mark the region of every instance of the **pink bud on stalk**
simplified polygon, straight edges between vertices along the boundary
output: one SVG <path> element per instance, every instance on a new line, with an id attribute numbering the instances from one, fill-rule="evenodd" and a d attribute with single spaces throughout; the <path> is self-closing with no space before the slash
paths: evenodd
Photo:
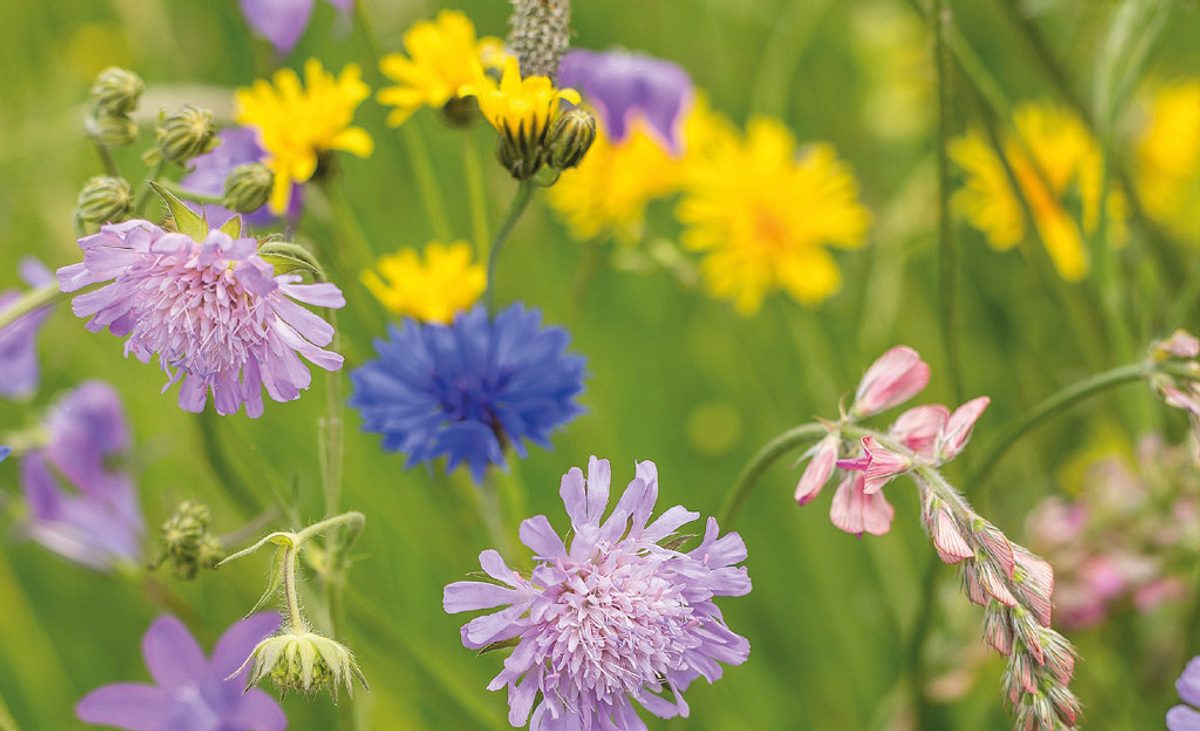
<path id="1" fill-rule="evenodd" d="M 941 404 L 926 404 L 908 409 L 899 416 L 889 430 L 889 435 L 921 458 L 932 461 L 934 444 L 950 415 L 950 410 Z"/>
<path id="2" fill-rule="evenodd" d="M 886 352 L 870 366 L 860 382 L 851 411 L 852 416 L 860 418 L 877 414 L 907 401 L 925 388 L 930 380 L 930 367 L 913 348 L 905 346 L 897 346 Z"/>
<path id="3" fill-rule="evenodd" d="M 1172 358 L 1193 359 L 1200 357 L 1200 339 L 1185 330 L 1179 329 L 1165 340 L 1157 343 L 1153 346 L 1153 353 L 1160 359 Z"/>
<path id="4" fill-rule="evenodd" d="M 990 403 L 990 398 L 983 396 L 971 400 L 958 407 L 949 417 L 937 437 L 935 449 L 939 462 L 946 462 L 952 460 L 962 451 L 970 437 L 973 427 Z"/>
<path id="5" fill-rule="evenodd" d="M 821 440 L 811 451 L 812 458 L 802 474 L 794 494 L 795 501 L 801 505 L 805 505 L 817 496 L 833 474 L 840 444 L 840 438 L 836 433 L 831 433 Z"/>

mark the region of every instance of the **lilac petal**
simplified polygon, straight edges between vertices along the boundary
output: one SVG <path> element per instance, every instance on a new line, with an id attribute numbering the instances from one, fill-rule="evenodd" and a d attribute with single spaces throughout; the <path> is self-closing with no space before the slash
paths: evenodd
<path id="1" fill-rule="evenodd" d="M 320 307 L 340 308 L 345 306 L 345 299 L 343 294 L 337 286 L 331 283 L 303 284 L 295 284 L 280 277 L 276 280 L 281 282 L 281 291 L 291 298 L 303 303 Z"/>
<path id="2" fill-rule="evenodd" d="M 451 583 L 444 588 L 443 607 L 445 612 L 450 614 L 492 608 L 513 603 L 519 599 L 519 594 L 513 589 L 482 582 L 464 581 Z"/>
<path id="3" fill-rule="evenodd" d="M 208 677 L 208 663 L 203 652 L 183 623 L 173 616 L 165 615 L 155 620 L 144 636 L 142 643 L 143 653 L 148 670 L 159 685 L 167 689 L 181 687 L 191 682 Z"/>
<path id="4" fill-rule="evenodd" d="M 242 11 L 251 27 L 273 44 L 280 53 L 289 53 L 297 43 L 308 23 L 313 7 L 313 0 L 241 0 Z"/>
<path id="5" fill-rule="evenodd" d="M 34 257 L 29 256 L 22 259 L 19 265 L 19 272 L 22 279 L 29 287 L 40 287 L 53 281 L 55 277 L 53 273 L 41 261 Z"/>
<path id="6" fill-rule="evenodd" d="M 522 543 L 531 549 L 537 558 L 552 561 L 566 556 L 566 550 L 563 541 L 554 530 L 546 516 L 540 515 L 522 521 L 519 530 L 519 537 Z"/>
<path id="7" fill-rule="evenodd" d="M 607 506 L 610 492 L 611 474 L 610 462 L 606 459 L 598 459 L 593 455 L 589 460 L 587 478 L 587 522 L 594 524 L 598 524 Z"/>
<path id="8" fill-rule="evenodd" d="M 1177 705 L 1167 712 L 1165 720 L 1168 731 L 1200 731 L 1200 712 L 1187 706 L 1181 705 Z"/>
<path id="9" fill-rule="evenodd" d="M 234 624 L 222 636 L 215 647 L 210 665 L 213 674 L 221 678 L 227 677 L 236 671 L 244 662 L 258 643 L 275 632 L 280 627 L 280 616 L 272 611 L 252 615 Z"/>
<path id="10" fill-rule="evenodd" d="M 643 535 L 644 539 L 653 542 L 657 542 L 671 535 L 680 527 L 699 518 L 700 513 L 687 510 L 682 506 L 673 506 L 647 527 Z"/>
<path id="11" fill-rule="evenodd" d="M 1200 706 L 1200 657 L 1195 657 L 1189 662 L 1176 682 L 1176 689 L 1181 699 L 1194 706 Z"/>
<path id="12" fill-rule="evenodd" d="M 88 694 L 76 706 L 76 716 L 85 723 L 111 726 L 130 731 L 167 731 L 171 702 L 166 692 L 159 688 L 143 684 L 121 683 L 104 686 Z"/>
<path id="13" fill-rule="evenodd" d="M 288 722 L 283 710 L 274 699 L 260 689 L 252 689 L 239 699 L 238 704 L 232 714 L 223 717 L 224 727 L 248 731 L 282 731 L 287 728 Z"/>
<path id="14" fill-rule="evenodd" d="M 560 480 L 560 496 L 573 525 L 577 530 L 588 523 L 584 473 L 577 467 L 572 467 Z"/>

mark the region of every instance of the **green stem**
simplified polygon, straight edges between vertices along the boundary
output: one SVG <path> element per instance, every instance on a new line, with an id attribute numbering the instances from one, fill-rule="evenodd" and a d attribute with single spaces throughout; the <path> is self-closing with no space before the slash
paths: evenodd
<path id="1" fill-rule="evenodd" d="M 512 201 L 498 232 L 491 245 L 488 257 L 485 302 L 486 308 L 489 313 L 494 313 L 494 287 L 495 267 L 503 246 L 517 222 L 528 206 L 532 198 L 534 190 L 534 183 L 530 180 L 522 180 L 519 185 L 518 190 Z"/>
<path id="2" fill-rule="evenodd" d="M 818 423 L 809 423 L 787 430 L 770 441 L 759 450 L 742 470 L 724 501 L 718 515 L 718 521 L 724 530 L 729 531 L 757 484 L 768 468 L 785 455 L 796 449 L 821 438 L 828 433 L 827 427 Z"/>
<path id="3" fill-rule="evenodd" d="M 983 491 L 989 477 L 997 464 L 1013 446 L 1018 441 L 1026 434 L 1053 417 L 1094 396 L 1126 384 L 1143 380 L 1154 367 L 1143 363 L 1136 363 L 1119 367 L 1084 379 L 1068 386 L 1044 400 L 1011 427 L 997 440 L 990 447 L 986 454 L 968 476 L 966 482 L 972 490 Z"/>
<path id="4" fill-rule="evenodd" d="M 485 255 L 483 248 L 489 240 L 488 211 L 485 182 L 479 158 L 478 146 L 474 142 L 469 130 L 464 133 L 464 164 L 470 204 L 474 245 L 479 257 Z"/>
<path id="5" fill-rule="evenodd" d="M 105 174 L 111 177 L 122 177 L 119 169 L 111 153 L 111 150 L 105 145 L 97 140 L 93 140 L 98 155 L 105 171 Z"/>
<path id="6" fill-rule="evenodd" d="M 303 634 L 306 630 L 299 602 L 297 580 L 297 570 L 299 559 L 299 545 L 293 545 L 286 549 L 284 559 L 284 574 L 283 587 L 289 618 L 289 631 L 295 634 Z"/>
<path id="7" fill-rule="evenodd" d="M 937 162 L 938 193 L 937 208 L 941 298 L 940 303 L 941 330 L 951 389 L 957 403 L 963 400 L 958 333 L 957 290 L 958 248 L 950 209 L 951 179 L 948 149 L 951 132 L 951 114 L 952 93 L 950 87 L 951 64 L 945 41 L 945 31 L 950 22 L 950 9 L 945 0 L 934 0 L 933 11 L 929 16 L 934 49 L 934 69 L 937 83 L 938 105 Z"/>
<path id="8" fill-rule="evenodd" d="M 78 292 L 66 293 L 60 290 L 57 278 L 50 283 L 28 291 L 11 305 L 0 311 L 0 331 L 22 318 L 42 308 L 52 306 L 58 302 L 79 294 Z"/>
<path id="9" fill-rule="evenodd" d="M 152 182 L 158 182 L 164 172 L 166 164 L 166 160 L 159 160 L 155 165 L 146 179 L 143 183 L 143 187 L 138 194 L 133 209 L 134 217 L 141 217 L 147 204 L 151 199 L 153 191 L 149 183 Z"/>

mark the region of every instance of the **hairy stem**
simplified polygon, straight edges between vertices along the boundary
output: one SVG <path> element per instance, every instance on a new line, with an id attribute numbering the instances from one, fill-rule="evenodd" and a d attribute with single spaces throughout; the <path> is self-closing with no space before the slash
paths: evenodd
<path id="1" fill-rule="evenodd" d="M 518 221 L 527 208 L 532 198 L 534 190 L 534 183 L 529 180 L 523 180 L 519 185 L 518 190 L 490 247 L 487 265 L 487 278 L 485 296 L 485 302 L 486 308 L 490 314 L 494 314 L 494 287 L 495 267 L 503 246 Z"/>
<path id="2" fill-rule="evenodd" d="M 787 454 L 810 443 L 818 440 L 828 433 L 827 427 L 818 423 L 809 423 L 787 430 L 770 441 L 757 452 L 742 470 L 728 493 L 718 514 L 718 521 L 724 531 L 730 530 L 763 474 L 776 462 Z"/>

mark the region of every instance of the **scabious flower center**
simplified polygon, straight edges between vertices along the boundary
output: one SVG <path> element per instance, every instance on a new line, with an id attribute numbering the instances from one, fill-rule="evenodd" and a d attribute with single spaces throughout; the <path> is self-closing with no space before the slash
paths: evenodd
<path id="1" fill-rule="evenodd" d="M 266 340 L 272 309 L 262 306 L 262 298 L 249 292 L 234 274 L 231 261 L 223 258 L 204 263 L 200 246 L 194 245 L 184 256 L 161 256 L 143 265 L 136 265 L 123 275 L 126 285 L 137 292 L 136 305 L 130 315 L 133 322 L 133 332 L 127 344 L 127 351 L 158 352 L 165 366 L 174 366 L 203 379 L 228 371 L 235 371 L 247 362 L 250 353 Z"/>
<path id="2" fill-rule="evenodd" d="M 581 690 L 604 705 L 614 705 L 625 694 L 637 695 L 645 685 L 662 683 L 668 673 L 684 666 L 684 653 L 699 644 L 690 630 L 697 622 L 677 583 L 658 575 L 659 559 L 601 546 L 592 560 L 563 568 L 568 577 L 558 586 L 539 630 L 538 649 L 547 666 L 546 682 L 559 685 L 559 694 L 568 701 Z"/>

